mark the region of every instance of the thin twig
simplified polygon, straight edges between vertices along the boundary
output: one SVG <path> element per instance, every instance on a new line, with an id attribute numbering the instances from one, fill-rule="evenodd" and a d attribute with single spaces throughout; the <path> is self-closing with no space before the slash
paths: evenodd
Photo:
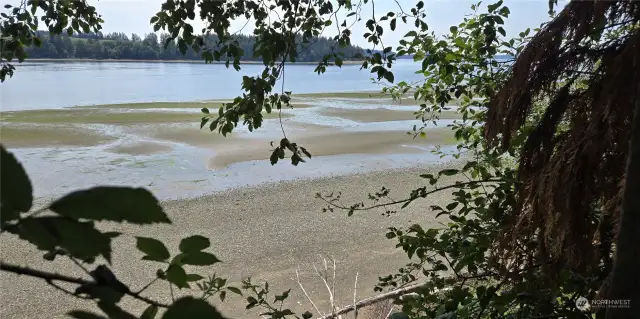
<path id="1" fill-rule="evenodd" d="M 175 297 L 173 291 L 172 285 L 173 285 L 170 281 L 169 284 L 170 295 L 172 299 L 172 301 L 176 302 L 175 301 Z"/>
<path id="2" fill-rule="evenodd" d="M 138 291 L 137 290 L 136 294 L 139 294 L 146 290 L 148 288 L 160 278 L 158 277 L 155 278 L 150 282 Z"/>
<path id="3" fill-rule="evenodd" d="M 321 279 L 325 285 L 326 288 L 329 294 L 330 302 L 332 310 L 332 314 L 334 310 L 334 302 L 332 293 L 327 281 L 319 271 L 315 265 L 313 265 L 314 268 L 317 274 Z M 324 260 L 325 270 L 325 276 L 326 274 L 326 260 Z"/>
<path id="4" fill-rule="evenodd" d="M 356 275 L 354 284 L 353 303 L 354 319 L 357 319 L 358 315 L 357 306 L 357 288 L 359 272 L 356 272 Z"/>
<path id="5" fill-rule="evenodd" d="M 82 296 L 68 290 L 52 281 L 53 280 L 46 280 L 47 284 L 64 293 L 80 299 L 91 299 L 90 297 Z"/>
<path id="6" fill-rule="evenodd" d="M 393 305 L 392 305 L 389 310 L 389 311 L 385 317 L 384 318 L 384 319 L 388 319 L 391 314 L 393 311 Z"/>
<path id="7" fill-rule="evenodd" d="M 320 196 L 319 198 L 324 201 L 329 205 L 339 209 L 348 210 L 352 209 L 355 211 L 363 211 L 370 210 L 375 208 L 384 207 L 388 205 L 393 205 L 402 204 L 413 201 L 419 198 L 424 198 L 434 193 L 448 189 L 464 186 L 472 184 L 487 183 L 499 182 L 504 180 L 500 179 L 491 178 L 487 179 L 467 182 L 461 182 L 437 188 L 414 197 L 407 198 L 400 200 L 378 204 L 366 207 L 349 207 L 337 204 Z"/>
<path id="8" fill-rule="evenodd" d="M 131 291 L 127 286 L 111 284 L 103 282 L 99 282 L 94 280 L 90 280 L 54 273 L 47 272 L 35 269 L 1 262 L 0 265 L 0 270 L 3 271 L 13 273 L 19 275 L 24 275 L 42 279 L 47 282 L 54 281 L 58 281 L 77 284 L 80 285 L 90 285 L 108 287 L 118 292 L 123 293 L 139 300 L 146 302 L 147 304 L 154 305 L 159 307 L 168 308 L 170 305 L 159 302 L 140 295 Z M 120 284 L 122 283 L 118 282 L 116 283 Z"/>
<path id="9" fill-rule="evenodd" d="M 331 259 L 333 262 L 333 269 L 332 288 L 332 297 L 334 301 L 338 298 L 336 296 L 335 293 L 335 288 L 336 270 L 336 263 L 334 258 L 332 256 Z M 332 312 L 336 310 L 335 309 L 338 307 L 332 305 Z"/>
<path id="10" fill-rule="evenodd" d="M 71 256 L 67 255 L 68 258 L 81 269 L 87 274 L 90 276 L 92 276 L 91 272 L 87 269 L 75 258 Z"/>
<path id="11" fill-rule="evenodd" d="M 311 304 L 314 308 L 320 317 L 324 317 L 323 313 L 322 313 L 313 301 L 302 284 L 300 280 L 299 273 L 299 269 L 296 269 L 295 274 L 296 272 L 296 280 L 298 284 L 303 292 L 307 299 Z"/>

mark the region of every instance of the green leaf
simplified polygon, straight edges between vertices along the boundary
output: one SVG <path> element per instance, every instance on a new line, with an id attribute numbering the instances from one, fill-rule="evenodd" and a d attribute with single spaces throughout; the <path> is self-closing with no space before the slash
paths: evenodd
<path id="1" fill-rule="evenodd" d="M 57 200 L 51 204 L 50 209 L 60 215 L 76 219 L 81 218 L 100 221 L 103 220 L 121 222 L 127 222 L 135 224 L 171 223 L 158 201 L 148 190 L 140 188 L 98 186 L 90 189 L 73 192 Z"/>
<path id="2" fill-rule="evenodd" d="M 417 32 L 412 30 L 413 31 L 409 31 L 407 34 L 406 33 L 404 37 L 415 37 L 417 36 Z"/>
<path id="3" fill-rule="evenodd" d="M 221 261 L 215 255 L 205 252 L 197 251 L 195 252 L 183 253 L 184 257 L 182 259 L 182 264 L 201 266 L 205 266 L 212 265 Z"/>
<path id="4" fill-rule="evenodd" d="M 108 319 L 108 318 L 88 312 L 79 310 L 74 310 L 69 312 L 68 311 L 67 315 L 72 318 L 79 319 Z"/>
<path id="5" fill-rule="evenodd" d="M 504 28 L 502 27 L 498 27 L 498 32 L 504 37 L 506 37 L 506 32 Z"/>
<path id="6" fill-rule="evenodd" d="M 143 237 L 136 237 L 136 248 L 147 255 L 142 258 L 145 260 L 162 261 L 166 261 L 170 257 L 170 253 L 166 247 L 162 242 L 158 240 L 153 238 Z"/>
<path id="7" fill-rule="evenodd" d="M 279 158 L 278 156 L 279 148 L 276 148 L 272 153 L 270 157 L 270 161 L 271 165 L 275 165 L 278 162 Z"/>
<path id="8" fill-rule="evenodd" d="M 390 23 L 390 27 L 391 31 L 394 31 L 396 28 L 396 20 L 395 18 L 391 20 Z"/>
<path id="9" fill-rule="evenodd" d="M 499 1 L 493 4 L 489 5 L 488 6 L 488 12 L 492 13 L 494 11 L 501 6 L 502 6 L 503 0 L 499 0 Z"/>
<path id="10" fill-rule="evenodd" d="M 182 252 L 192 252 L 201 251 L 211 246 L 209 239 L 203 236 L 195 235 L 182 239 L 179 245 L 179 250 Z"/>
<path id="11" fill-rule="evenodd" d="M 212 121 L 209 127 L 210 131 L 212 132 L 217 128 L 218 122 L 219 121 L 216 120 Z"/>
<path id="12" fill-rule="evenodd" d="M 92 222 L 82 222 L 66 218 L 51 216 L 44 217 L 30 218 L 23 220 L 15 230 L 9 230 L 18 234 L 20 238 L 28 241 L 36 246 L 39 250 L 51 251 L 55 248 L 58 247 L 66 250 L 70 256 L 78 258 L 82 260 L 90 260 L 101 255 L 109 262 L 111 261 L 111 237 L 104 234 L 97 230 Z"/>
<path id="13" fill-rule="evenodd" d="M 154 305 L 149 305 L 142 314 L 140 318 L 141 319 L 154 319 L 156 316 L 158 312 L 158 307 Z"/>
<path id="14" fill-rule="evenodd" d="M 224 319 L 221 313 L 217 311 L 217 309 L 202 299 L 198 299 L 189 296 L 179 299 L 170 306 L 161 319 L 183 319 L 187 318 L 192 319 Z"/>
<path id="15" fill-rule="evenodd" d="M 384 75 L 384 78 L 391 83 L 395 82 L 394 81 L 394 75 L 391 71 L 387 71 Z"/>
<path id="16" fill-rule="evenodd" d="M 209 120 L 210 119 L 206 117 L 202 117 L 200 125 L 200 129 L 201 129 L 206 125 Z"/>
<path id="17" fill-rule="evenodd" d="M 3 185 L 0 188 L 0 228 L 4 228 L 4 224 L 8 221 L 18 219 L 20 212 L 26 212 L 31 209 L 33 201 L 33 189 L 30 181 L 24 168 L 17 160 L 12 153 L 9 152 L 0 144 L 0 185 Z"/>
<path id="18" fill-rule="evenodd" d="M 172 283 L 176 285 L 179 288 L 187 288 L 188 286 L 187 279 L 187 275 L 185 271 L 181 266 L 175 264 L 170 266 L 169 267 L 165 274 L 167 280 Z"/>
<path id="19" fill-rule="evenodd" d="M 499 12 L 500 14 L 501 15 L 505 17 L 509 17 L 508 16 L 510 13 L 510 11 L 508 7 L 502 7 Z"/>
<path id="20" fill-rule="evenodd" d="M 209 114 L 209 112 L 208 108 L 203 108 L 201 109 L 202 113 L 207 114 Z"/>
<path id="21" fill-rule="evenodd" d="M 311 153 L 306 150 L 306 148 L 302 147 L 300 147 L 300 149 L 303 153 L 304 154 L 309 158 L 313 158 L 312 157 Z"/>

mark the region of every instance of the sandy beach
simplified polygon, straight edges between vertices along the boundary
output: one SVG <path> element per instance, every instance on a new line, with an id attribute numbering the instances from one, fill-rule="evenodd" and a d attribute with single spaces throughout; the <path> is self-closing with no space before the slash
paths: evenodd
<path id="1" fill-rule="evenodd" d="M 174 225 L 146 227 L 111 225 L 106 226 L 124 233 L 115 242 L 112 268 L 121 279 L 137 290 L 153 279 L 159 264 L 140 260 L 142 254 L 135 249 L 134 235 L 155 237 L 164 241 L 174 252 L 181 238 L 195 233 L 211 238 L 213 251 L 224 262 L 208 269 L 200 267 L 197 272 L 204 275 L 216 273 L 228 276 L 230 283 L 238 283 L 242 278 L 250 276 L 257 281 L 269 281 L 272 292 L 277 293 L 292 288 L 292 294 L 287 306 L 296 311 L 312 310 L 294 280 L 296 267 L 300 267 L 304 286 L 317 304 L 326 310 L 328 297 L 321 282 L 315 275 L 312 264 L 321 260 L 319 255 L 332 256 L 337 262 L 336 296 L 342 306 L 353 300 L 353 283 L 358 272 L 358 297 L 374 296 L 373 288 L 379 276 L 393 273 L 407 261 L 406 254 L 394 247 L 396 242 L 385 238 L 385 228 L 392 226 L 406 226 L 418 222 L 424 227 L 435 226 L 436 222 L 428 207 L 444 203 L 449 195 L 445 193 L 426 200 L 418 201 L 392 217 L 383 217 L 380 210 L 365 211 L 348 218 L 345 212 L 322 213 L 323 203 L 313 195 L 318 192 L 344 191 L 344 203 L 366 200 L 366 194 L 385 186 L 392 189 L 391 197 L 400 198 L 414 187 L 422 185 L 424 181 L 417 175 L 439 169 L 428 165 L 421 168 L 379 172 L 288 182 L 264 184 L 257 187 L 235 189 L 195 199 L 170 201 L 163 204 Z M 0 311 L 4 318 L 62 318 L 67 311 L 78 308 L 94 309 L 93 303 L 68 297 L 39 280 L 1 273 L 0 278 L 3 287 Z M 45 262 L 38 251 L 21 241 L 6 237 L 0 245 L 4 260 L 46 270 L 67 269 L 66 274 L 80 276 L 84 275 L 65 260 L 57 260 L 53 263 Z M 212 300 L 230 318 L 257 318 L 257 311 L 244 311 L 244 302 L 239 296 L 231 296 L 226 302 Z M 147 293 L 158 300 L 169 301 L 170 296 L 167 284 L 159 283 L 151 287 Z M 121 302 L 123 307 L 139 314 L 144 308 L 143 304 L 128 299 Z"/>
<path id="2" fill-rule="evenodd" d="M 354 281 L 358 273 L 358 299 L 372 296 L 379 277 L 394 273 L 408 261 L 404 251 L 395 248 L 396 242 L 385 238 L 386 229 L 419 223 L 424 227 L 438 225 L 428 207 L 445 203 L 449 193 L 439 194 L 427 200 L 419 201 L 392 217 L 382 216 L 383 210 L 372 210 L 347 217 L 345 212 L 321 212 L 325 205 L 314 194 L 342 191 L 345 205 L 367 200 L 367 195 L 384 186 L 392 190 L 391 198 L 405 198 L 411 190 L 425 184 L 419 174 L 436 171 L 446 164 L 428 151 L 437 145 L 451 145 L 454 141 L 452 131 L 444 126 L 460 116 L 451 110 L 443 114 L 441 125 L 428 128 L 426 138 L 415 138 L 406 132 L 420 122 L 413 113 L 418 107 L 401 105 L 374 92 L 302 94 L 293 108 L 266 116 L 262 127 L 252 134 L 240 126 L 228 138 L 199 127 L 201 106 L 217 109 L 221 101 L 191 102 L 159 102 L 85 106 L 46 110 L 28 110 L 2 113 L 1 142 L 14 152 L 30 174 L 39 204 L 46 205 L 47 199 L 77 189 L 102 184 L 145 187 L 159 197 L 174 224 L 146 227 L 106 223 L 100 227 L 124 233 L 114 241 L 112 270 L 135 291 L 152 280 L 161 264 L 141 260 L 142 254 L 136 250 L 134 236 L 149 236 L 162 240 L 174 253 L 181 238 L 196 234 L 210 237 L 213 251 L 224 262 L 213 267 L 186 270 L 206 276 L 215 273 L 228 277 L 230 285 L 237 285 L 248 275 L 258 282 L 269 281 L 273 296 L 291 288 L 291 296 L 286 305 L 298 313 L 313 309 L 293 279 L 298 266 L 304 287 L 319 307 L 327 311 L 329 297 L 312 266 L 324 256 L 336 259 L 336 300 L 341 307 L 353 302 Z M 3 318 L 62 318 L 71 309 L 96 310 L 93 303 L 72 298 L 35 279 L 0 273 L 3 302 L 0 307 Z M 0 246 L 4 261 L 49 271 L 63 271 L 66 275 L 87 276 L 65 260 L 46 262 L 33 246 L 5 234 Z M 267 162 L 272 150 L 269 141 L 280 141 L 283 127 L 290 139 L 307 148 L 314 155 L 311 160 L 296 167 L 287 162 L 272 166 Z M 230 318 L 259 318 L 259 310 L 245 310 L 245 300 L 230 293 L 226 302 L 211 300 Z M 149 297 L 169 303 L 171 294 L 165 281 L 151 286 L 146 292 Z M 146 305 L 125 298 L 120 306 L 140 315 Z M 175 296 L 198 291 L 174 291 Z"/>

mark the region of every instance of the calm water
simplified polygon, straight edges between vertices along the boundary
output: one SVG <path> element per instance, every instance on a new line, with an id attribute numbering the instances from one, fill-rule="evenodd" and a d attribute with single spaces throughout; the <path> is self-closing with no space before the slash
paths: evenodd
<path id="1" fill-rule="evenodd" d="M 262 71 L 262 65 L 243 65 L 241 71 L 230 70 L 219 64 L 111 62 L 56 62 L 54 63 L 25 63 L 18 65 L 14 77 L 0 85 L 0 107 L 2 111 L 66 107 L 70 106 L 161 101 L 188 101 L 233 98 L 241 93 L 242 75 L 259 75 Z M 298 93 L 338 92 L 376 90 L 381 88 L 370 80 L 371 75 L 368 70 L 359 71 L 360 65 L 345 65 L 341 68 L 331 67 L 322 75 L 317 75 L 314 71 L 315 65 L 288 65 L 285 70 L 285 89 Z M 409 60 L 400 60 L 394 67 L 395 78 L 407 81 L 419 80 L 420 76 L 413 73 L 420 67 Z"/>

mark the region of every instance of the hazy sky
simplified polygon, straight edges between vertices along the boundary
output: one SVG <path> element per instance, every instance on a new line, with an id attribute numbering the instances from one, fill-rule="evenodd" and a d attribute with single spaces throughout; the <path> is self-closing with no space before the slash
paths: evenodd
<path id="1" fill-rule="evenodd" d="M 88 0 L 91 4 L 96 6 L 98 12 L 102 15 L 105 22 L 103 26 L 103 33 L 118 32 L 123 32 L 127 34 L 136 33 L 141 36 L 152 31 L 149 20 L 159 9 L 164 0 Z M 506 5 L 510 8 L 511 14 L 505 25 L 508 36 L 516 34 L 529 27 L 535 28 L 548 19 L 548 0 L 505 0 Z M 429 27 L 438 34 L 448 32 L 449 27 L 460 22 L 465 15 L 471 12 L 470 5 L 479 1 L 459 0 L 425 0 L 425 5 Z M 384 38 L 385 44 L 395 46 L 400 38 L 414 26 L 410 20 L 408 25 L 399 22 L 396 32 L 386 32 Z M 376 15 L 379 16 L 389 11 L 397 11 L 397 3 L 392 0 L 376 0 Z M 362 36 L 365 31 L 364 24 L 360 23 L 353 28 L 352 42 L 365 47 L 369 47 Z M 405 8 L 412 8 L 418 1 L 416 0 L 397 0 Z M 371 6 L 369 3 L 362 12 L 363 17 L 371 17 Z M 232 22 L 233 28 L 237 29 L 244 25 L 246 20 Z M 0 4 L 18 4 L 20 0 L 0 0 Z M 244 33 L 252 32 L 251 23 L 244 29 Z M 195 30 L 201 29 L 202 24 L 197 21 L 194 25 Z M 335 35 L 335 29 L 331 27 L 327 35 Z M 495 1 L 483 1 L 484 6 Z"/>

